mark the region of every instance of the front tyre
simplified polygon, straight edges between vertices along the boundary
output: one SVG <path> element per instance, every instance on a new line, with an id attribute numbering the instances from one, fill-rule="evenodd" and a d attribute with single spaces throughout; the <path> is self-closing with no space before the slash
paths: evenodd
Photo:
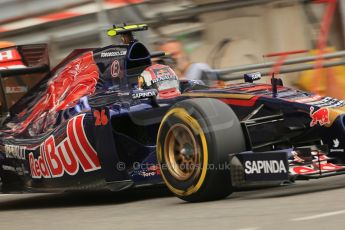
<path id="1" fill-rule="evenodd" d="M 228 154 L 241 152 L 245 150 L 245 142 L 241 126 L 237 117 L 230 107 L 219 100 L 204 98 L 190 99 L 178 103 L 168 111 L 161 123 L 158 134 L 157 147 L 157 157 L 161 170 L 163 179 L 168 188 L 178 197 L 186 201 L 193 202 L 213 200 L 224 198 L 232 192 L 232 188 L 229 173 Z"/>

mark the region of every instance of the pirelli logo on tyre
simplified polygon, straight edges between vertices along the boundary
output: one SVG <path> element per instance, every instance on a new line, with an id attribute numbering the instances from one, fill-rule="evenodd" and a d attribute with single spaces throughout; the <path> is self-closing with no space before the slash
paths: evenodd
<path id="1" fill-rule="evenodd" d="M 284 152 L 271 152 L 267 153 L 245 153 L 239 154 L 239 158 L 241 161 L 244 168 L 245 180 L 248 181 L 281 181 L 288 180 L 289 167 L 288 166 L 287 154 Z"/>

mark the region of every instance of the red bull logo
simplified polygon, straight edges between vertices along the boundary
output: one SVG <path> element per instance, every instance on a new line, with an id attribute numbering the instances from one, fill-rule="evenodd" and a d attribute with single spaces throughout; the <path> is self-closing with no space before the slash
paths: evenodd
<path id="1" fill-rule="evenodd" d="M 31 178 L 55 178 L 62 177 L 64 174 L 73 175 L 77 174 L 80 168 L 85 172 L 89 172 L 97 170 L 101 168 L 97 154 L 89 142 L 85 134 L 83 127 L 83 123 L 84 115 L 80 115 L 68 121 L 67 130 L 67 137 L 57 145 L 56 145 L 54 136 L 50 136 L 44 143 L 39 146 L 40 150 L 40 154 L 36 160 L 32 152 L 28 155 L 31 174 Z"/>
<path id="2" fill-rule="evenodd" d="M 320 108 L 319 110 L 315 111 L 314 112 L 315 108 L 314 107 L 310 107 L 310 116 L 312 120 L 310 123 L 310 127 L 312 127 L 318 124 L 321 126 L 323 126 L 330 123 L 329 114 L 329 109 L 327 108 Z"/>

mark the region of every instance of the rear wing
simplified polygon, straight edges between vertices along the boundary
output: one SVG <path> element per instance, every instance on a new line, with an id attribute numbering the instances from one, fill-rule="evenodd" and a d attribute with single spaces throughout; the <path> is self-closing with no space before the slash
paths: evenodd
<path id="1" fill-rule="evenodd" d="M 10 108 L 32 88 L 45 76 L 49 73 L 50 69 L 49 62 L 48 49 L 46 44 L 36 44 L 34 45 L 22 45 L 4 48 L 0 50 L 0 113 L 5 114 L 9 112 Z"/>
<path id="2" fill-rule="evenodd" d="M 11 76 L 41 72 L 49 70 L 49 62 L 48 49 L 46 44 L 36 44 L 34 45 L 26 45 L 16 46 L 5 48 L 0 49 L 0 76 L 3 77 Z"/>
<path id="3" fill-rule="evenodd" d="M 264 76 L 269 76 L 273 73 L 275 74 L 279 74 L 298 72 L 302 71 L 315 69 L 316 67 L 315 63 L 311 63 L 321 59 L 322 61 L 321 65 L 316 66 L 322 68 L 326 68 L 336 66 L 345 65 L 345 51 L 337 51 L 339 52 L 328 53 L 321 56 L 319 55 L 290 59 L 285 60 L 281 63 L 281 67 L 279 72 L 272 72 L 272 69 L 276 66 L 277 62 L 270 62 L 259 64 L 246 65 L 229 68 L 209 70 L 203 72 L 202 80 L 207 81 L 226 81 L 239 80 L 243 79 L 245 74 L 249 72 L 260 72 Z"/>

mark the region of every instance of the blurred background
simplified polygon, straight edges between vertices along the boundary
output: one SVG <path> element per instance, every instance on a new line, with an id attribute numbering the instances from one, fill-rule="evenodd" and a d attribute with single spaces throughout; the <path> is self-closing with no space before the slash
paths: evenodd
<path id="1" fill-rule="evenodd" d="M 62 0 L 55 1 L 37 0 L 0 0 L 0 40 L 13 42 L 17 44 L 48 43 L 51 63 L 53 67 L 75 48 L 96 47 L 109 45 L 115 42 L 106 36 L 106 31 L 114 24 L 129 23 L 148 23 L 151 29 L 143 33 L 139 33 L 138 37 L 152 50 L 158 49 L 157 42 L 173 39 L 181 42 L 184 50 L 191 61 L 205 63 L 214 68 L 222 68 L 242 65 L 264 63 L 268 61 L 277 60 L 277 57 L 269 58 L 262 56 L 266 54 L 296 50 L 305 50 L 301 53 L 292 57 L 305 56 L 318 46 L 322 33 L 321 29 L 323 24 L 328 31 L 323 31 L 326 35 L 325 47 L 333 51 L 345 49 L 345 0 L 319 0 L 315 1 L 295 0 L 149 0 Z M 323 94 L 330 94 L 325 88 L 327 83 L 320 89 L 314 89 L 310 87 L 309 73 L 294 73 L 285 75 L 284 80 L 285 85 L 301 88 Z M 334 3 L 336 7 L 332 10 L 329 5 Z M 340 74 L 345 74 L 345 70 L 341 69 Z M 332 95 L 345 98 L 344 95 Z"/>

